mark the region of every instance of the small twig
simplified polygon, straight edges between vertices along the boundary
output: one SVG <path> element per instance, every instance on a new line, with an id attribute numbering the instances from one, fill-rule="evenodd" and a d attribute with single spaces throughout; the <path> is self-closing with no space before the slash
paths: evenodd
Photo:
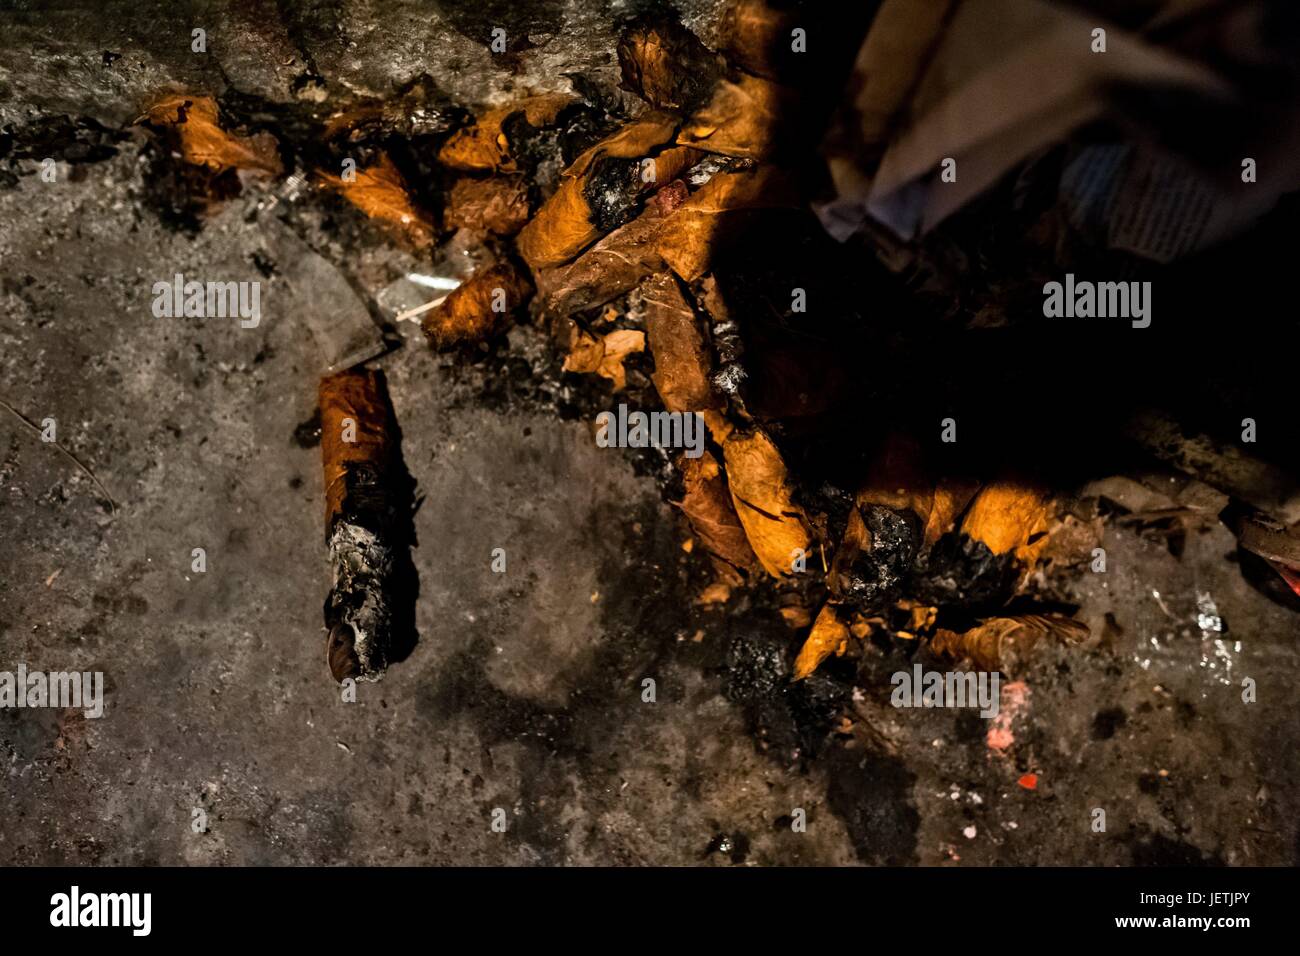
<path id="1" fill-rule="evenodd" d="M 110 505 L 110 513 L 115 514 L 115 503 L 110 493 L 89 467 L 64 447 L 56 440 L 46 441 L 40 428 L 24 415 L 6 401 L 0 398 L 0 404 L 12 414 L 21 422 L 42 438 L 43 443 L 51 444 L 78 467 L 100 490 Z"/>
<path id="2" fill-rule="evenodd" d="M 395 321 L 408 321 L 419 315 L 436 307 L 442 303 L 448 296 L 445 295 L 440 297 L 415 308 L 402 312 L 395 317 Z"/>

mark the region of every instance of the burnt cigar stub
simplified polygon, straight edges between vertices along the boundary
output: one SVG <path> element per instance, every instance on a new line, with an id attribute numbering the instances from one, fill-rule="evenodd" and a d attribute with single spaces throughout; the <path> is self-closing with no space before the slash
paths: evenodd
<path id="1" fill-rule="evenodd" d="M 382 373 L 362 370 L 351 370 L 324 377 L 320 382 L 321 438 L 326 500 L 325 528 L 332 570 L 332 587 L 324 605 L 328 665 L 335 679 L 379 680 L 387 666 L 393 626 L 398 538 L 397 517 L 396 431 Z"/>

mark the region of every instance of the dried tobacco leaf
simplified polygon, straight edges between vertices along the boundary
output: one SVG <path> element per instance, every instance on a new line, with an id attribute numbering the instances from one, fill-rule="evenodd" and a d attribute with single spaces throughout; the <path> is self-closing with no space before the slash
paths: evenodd
<path id="1" fill-rule="evenodd" d="M 772 79 L 778 78 L 782 72 L 789 72 L 789 66 L 795 55 L 791 49 L 793 30 L 798 27 L 807 28 L 806 16 L 802 17 L 793 9 L 778 9 L 765 0 L 732 0 L 724 10 L 718 32 L 723 39 L 722 48 L 730 61 L 750 73 Z"/>
<path id="2" fill-rule="evenodd" d="M 922 525 L 922 547 L 930 547 L 945 533 L 952 530 L 954 523 L 978 490 L 978 483 L 961 479 L 941 479 L 936 482 L 922 465 L 920 449 L 915 441 L 893 433 L 869 471 L 867 482 L 854 498 L 859 506 L 878 505 L 897 511 L 912 511 Z"/>
<path id="3" fill-rule="evenodd" d="M 660 206 L 650 204 L 636 219 L 608 234 L 567 266 L 542 271 L 536 279 L 544 311 L 564 315 L 600 306 L 635 288 L 642 279 L 665 266 L 657 250 L 657 240 L 665 218 Z"/>
<path id="4" fill-rule="evenodd" d="M 735 425 L 719 410 L 707 410 L 702 413 L 709 435 L 716 444 L 723 446 L 735 429 Z"/>
<path id="5" fill-rule="evenodd" d="M 696 604 L 706 606 L 725 603 L 730 597 L 734 586 L 722 580 L 718 580 L 706 587 L 696 600 Z"/>
<path id="6" fill-rule="evenodd" d="M 706 157 L 706 153 L 692 147 L 680 146 L 664 150 L 653 157 L 653 173 L 649 172 L 643 168 L 641 174 L 643 188 L 652 189 L 659 184 L 666 185 L 677 179 Z"/>
<path id="7" fill-rule="evenodd" d="M 786 467 L 778 449 L 763 431 L 755 430 L 747 435 L 732 432 L 724 444 L 724 458 L 733 501 L 752 548 L 766 571 L 777 578 L 791 574 L 796 552 L 808 553 L 811 541 L 802 510 L 794 501 Z"/>
<path id="8" fill-rule="evenodd" d="M 466 228 L 479 234 L 488 233 L 501 236 L 514 236 L 526 223 L 530 213 L 527 186 L 521 177 L 509 176 L 496 176 L 485 179 L 461 178 L 454 183 L 449 193 L 444 219 L 448 228 Z"/>
<path id="9" fill-rule="evenodd" d="M 710 387 L 709 377 L 711 357 L 700 330 L 696 314 L 687 302 L 672 273 L 661 272 L 650 278 L 639 287 L 639 301 L 643 308 L 649 346 L 655 362 L 655 370 L 651 377 L 666 408 L 671 412 L 700 412 L 717 407 L 720 403 Z"/>
<path id="10" fill-rule="evenodd" d="M 941 628 L 937 630 L 930 646 L 934 652 L 957 660 L 968 659 L 977 667 L 984 670 L 999 670 L 1012 676 L 1021 671 L 1038 643 L 1045 638 L 1052 638 L 1067 646 L 1077 645 L 1089 637 L 1089 629 L 1083 623 L 1058 615 L 1023 615 L 1025 616 L 991 618 L 961 634 Z"/>
<path id="11" fill-rule="evenodd" d="M 636 18 L 624 30 L 618 42 L 617 53 L 622 75 L 622 88 L 637 95 L 659 109 L 690 110 L 707 97 L 722 70 L 719 60 L 702 42 L 675 17 L 661 14 L 648 14 Z"/>
<path id="12" fill-rule="evenodd" d="M 773 82 L 745 74 L 739 74 L 735 80 L 725 79 L 718 82 L 709 100 L 695 111 L 682 127 L 677 139 L 679 144 L 730 157 L 753 159 L 769 159 L 780 149 L 806 138 L 798 129 L 802 117 L 796 92 Z"/>
<path id="13" fill-rule="evenodd" d="M 713 455 L 706 450 L 698 459 L 680 456 L 677 463 L 683 479 L 685 491 L 683 499 L 675 504 L 685 515 L 702 546 L 711 556 L 719 581 L 729 586 L 738 586 L 760 566 L 733 505 L 726 478 Z"/>
<path id="14" fill-rule="evenodd" d="M 387 154 L 381 154 L 377 163 L 363 170 L 356 171 L 354 180 L 350 181 L 323 172 L 319 174 L 323 182 L 341 192 L 345 199 L 369 217 L 388 224 L 420 247 L 431 245 L 434 238 L 434 228 L 430 215 L 414 206 L 402 175 Z"/>
<path id="15" fill-rule="evenodd" d="M 623 364 L 628 355 L 645 351 L 645 333 L 639 330 L 619 329 L 598 337 L 582 330 L 576 330 L 575 340 L 563 364 L 563 371 L 587 373 L 595 373 L 611 381 L 615 391 L 622 391 L 626 386 L 626 374 Z"/>
<path id="16" fill-rule="evenodd" d="M 919 547 L 918 525 L 912 513 L 875 505 L 866 504 L 851 510 L 843 540 L 834 557 L 828 583 L 836 595 L 860 608 L 876 608 L 893 599 L 899 591 Z"/>
<path id="17" fill-rule="evenodd" d="M 570 323 L 568 351 L 562 366 L 562 371 L 584 373 L 596 373 L 605 354 L 603 337 L 592 334 L 579 327 L 576 323 Z"/>
<path id="18" fill-rule="evenodd" d="M 925 520 L 923 535 L 924 545 L 928 547 L 936 543 L 939 538 L 953 529 L 956 521 L 980 489 L 977 481 L 959 478 L 941 478 L 935 486 L 929 513 Z"/>
<path id="19" fill-rule="evenodd" d="M 676 131 L 676 120 L 662 114 L 652 114 L 630 123 L 579 156 L 562 175 L 559 187 L 517 237 L 517 250 L 534 271 L 565 264 L 602 236 L 635 217 L 649 185 L 643 171 L 642 160 L 662 152 Z M 670 159 L 674 166 L 687 160 L 688 154 L 677 154 Z M 664 179 L 660 180 L 657 162 L 654 182 L 671 180 L 666 167 Z"/>
<path id="20" fill-rule="evenodd" d="M 660 234 L 659 253 L 676 274 L 691 283 L 709 270 L 716 256 L 726 245 L 752 227 L 764 210 L 776 208 L 796 208 L 799 203 L 798 192 L 789 174 L 768 166 L 749 170 L 717 173 L 676 211 Z"/>
<path id="21" fill-rule="evenodd" d="M 720 49 L 731 64 L 758 76 L 804 85 L 834 85 L 838 90 L 843 84 L 845 75 L 869 22 L 876 17 L 878 4 L 810 4 L 785 0 L 729 0 L 723 11 L 716 34 L 720 39 Z M 903 7 L 918 6 L 911 0 L 903 0 Z"/>
<path id="22" fill-rule="evenodd" d="M 929 603 L 941 604 L 958 603 L 968 606 L 997 606 L 1006 602 L 1023 582 L 1049 542 L 1051 504 L 1041 491 L 1028 483 L 1013 481 L 998 481 L 983 487 L 972 500 L 957 530 L 942 536 L 928 554 L 926 572 L 917 579 L 917 596 Z"/>
<path id="23" fill-rule="evenodd" d="M 232 169 L 254 171 L 274 176 L 280 175 L 283 171 L 276 138 L 266 131 L 247 136 L 233 134 L 222 128 L 217 103 L 212 97 L 175 94 L 167 96 L 151 105 L 140 121 L 152 127 L 175 133 L 183 160 L 191 164 L 203 166 L 217 173 Z"/>
<path id="24" fill-rule="evenodd" d="M 356 493 L 355 483 L 347 480 L 350 472 L 360 468 L 379 473 L 387 469 L 395 452 L 390 419 L 391 414 L 381 373 L 356 368 L 321 378 L 319 395 L 322 412 L 321 439 L 326 505 L 325 525 L 327 540 L 337 520 L 345 520 L 350 507 L 349 496 Z M 343 427 L 345 419 L 354 423 L 350 430 Z"/>
<path id="25" fill-rule="evenodd" d="M 474 124 L 453 134 L 437 153 L 439 162 L 454 169 L 477 172 L 512 172 L 518 169 L 517 159 L 512 152 L 510 138 L 506 131 L 512 118 L 520 117 L 536 130 L 554 126 L 563 108 L 574 102 L 574 97 L 565 94 L 547 94 L 533 97 L 487 112 Z"/>
<path id="26" fill-rule="evenodd" d="M 1049 504 L 1047 498 L 1035 487 L 1017 482 L 1003 481 L 987 485 L 977 494 L 962 522 L 961 531 L 975 541 L 983 543 L 995 556 L 1014 551 L 1017 561 L 1023 564 L 1031 562 L 1047 543 Z"/>
<path id="27" fill-rule="evenodd" d="M 802 603 L 799 595 L 782 595 L 782 604 L 778 611 L 787 626 L 793 629 L 802 629 L 810 626 L 813 622 L 813 617 L 809 608 Z"/>
<path id="28" fill-rule="evenodd" d="M 907 630 L 914 634 L 927 633 L 934 625 L 937 619 L 938 608 L 910 602 L 902 602 L 899 609 L 906 610 L 909 614 L 909 619 L 907 623 Z"/>
<path id="29" fill-rule="evenodd" d="M 436 351 L 478 342 L 500 332 L 510 323 L 512 315 L 522 307 L 531 293 L 530 282 L 510 263 L 499 264 L 477 271 L 467 281 L 451 292 L 441 304 L 426 314 L 421 325 L 430 344 Z"/>
<path id="30" fill-rule="evenodd" d="M 854 637 L 860 640 L 865 640 L 869 638 L 877 627 L 883 627 L 885 623 L 884 619 L 880 617 L 868 617 L 858 612 L 854 612 L 851 619 L 850 632 Z"/>
<path id="31" fill-rule="evenodd" d="M 810 676 L 824 660 L 833 654 L 842 656 L 848 648 L 850 633 L 848 626 L 843 623 L 835 606 L 827 603 L 822 609 L 817 618 L 794 663 L 793 679 L 797 681 Z"/>

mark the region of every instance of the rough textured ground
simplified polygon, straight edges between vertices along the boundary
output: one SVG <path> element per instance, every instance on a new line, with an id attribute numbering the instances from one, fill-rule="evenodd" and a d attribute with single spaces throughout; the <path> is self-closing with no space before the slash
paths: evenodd
<path id="1" fill-rule="evenodd" d="M 103 670 L 109 687 L 103 720 L 50 710 L 0 710 L 0 863 L 937 864 L 1295 863 L 1297 855 L 1297 618 L 1247 587 L 1230 559 L 1232 537 L 1222 528 L 1191 537 L 1181 558 L 1128 530 L 1108 528 L 1109 570 L 1071 583 L 1102 647 L 1045 653 L 1025 679 L 1030 694 L 1005 757 L 985 745 L 986 723 L 966 712 L 890 709 L 887 680 L 853 704 L 879 731 L 876 747 L 845 734 L 808 748 L 771 713 L 756 714 L 739 673 L 783 673 L 796 636 L 756 604 L 719 614 L 691 607 L 697 571 L 650 467 L 594 443 L 589 423 L 563 415 L 564 398 L 513 394 L 502 365 L 448 366 L 414 341 L 385 360 L 408 467 L 418 482 L 419 646 L 382 681 L 345 704 L 324 665 L 320 607 L 327 587 L 319 454 L 299 427 L 313 415 L 319 354 L 304 322 L 327 288 L 342 308 L 348 285 L 371 297 L 390 251 L 349 246 L 320 226 L 308 237 L 334 264 L 275 260 L 276 240 L 246 216 L 256 192 L 231 203 L 195 236 L 169 231 L 143 205 L 142 139 L 135 133 L 111 160 L 62 168 L 57 184 L 27 173 L 0 194 L 0 397 L 35 421 L 55 417 L 60 441 L 91 467 L 118 503 L 113 513 L 70 462 L 0 408 L 0 669 Z M 309 64 L 333 86 L 382 93 L 424 69 L 469 104 L 491 96 L 454 64 L 486 55 L 455 26 L 462 4 L 446 3 L 443 17 L 423 17 L 420 4 L 329 4 L 338 25 L 235 3 L 211 22 L 261 39 L 224 46 L 220 67 L 252 91 L 282 99 Z M 56 30 L 34 15 L 7 14 L 0 105 L 6 120 L 62 113 L 123 123 L 141 89 L 205 79 L 158 46 L 183 40 L 154 26 L 165 6 L 134 5 L 96 36 L 89 12 L 56 14 Z M 175 272 L 264 281 L 263 323 L 248 331 L 227 320 L 154 319 L 149 287 Z M 540 4 L 538 34 L 571 29 L 590 57 L 611 47 L 592 4 Z M 1198 594 L 1211 594 L 1228 632 L 1204 633 L 1196 622 Z M 522 329 L 511 338 L 515 362 L 542 363 L 535 336 Z M 523 68 L 541 76 L 564 51 L 541 43 Z M 1258 703 L 1241 702 L 1241 677 L 1258 681 Z M 208 572 L 191 572 L 192 548 L 206 549 Z M 507 549 L 506 573 L 489 570 L 494 547 Z M 490 830 L 493 808 L 507 811 L 507 833 Z M 1094 808 L 1107 810 L 1107 832 L 1091 831 Z M 656 680 L 657 701 L 642 702 L 643 679 Z M 796 807 L 806 811 L 807 832 L 791 830 Z M 483 67 L 497 93 L 512 81 Z M 193 832 L 194 810 L 207 814 L 207 833 Z M 1039 774 L 1033 792 L 1016 783 L 1026 771 Z M 254 254 L 278 265 L 265 280 Z M 124 53 L 109 70 L 104 48 Z"/>

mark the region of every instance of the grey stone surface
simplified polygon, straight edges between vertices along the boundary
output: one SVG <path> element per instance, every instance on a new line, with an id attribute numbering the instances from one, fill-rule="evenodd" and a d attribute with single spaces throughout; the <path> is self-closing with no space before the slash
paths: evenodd
<path id="1" fill-rule="evenodd" d="M 619 18 L 651 5 L 650 0 L 431 0 L 363 0 L 359 2 L 175 2 L 168 0 L 128 2 L 21 3 L 0 12 L 6 39 L 0 70 L 0 123 L 19 121 L 35 112 L 67 112 L 117 126 L 138 116 L 145 101 L 162 89 L 218 94 L 228 87 L 278 103 L 355 96 L 384 97 L 425 74 L 453 102 L 476 108 L 526 94 L 570 90 L 565 73 L 580 73 L 613 86 L 619 70 L 613 53 Z M 707 38 L 722 5 L 715 0 L 687 0 L 676 4 L 688 25 Z M 489 48 L 494 28 L 506 30 L 507 54 L 497 56 Z M 205 30 L 207 53 L 192 52 L 192 30 Z"/>

